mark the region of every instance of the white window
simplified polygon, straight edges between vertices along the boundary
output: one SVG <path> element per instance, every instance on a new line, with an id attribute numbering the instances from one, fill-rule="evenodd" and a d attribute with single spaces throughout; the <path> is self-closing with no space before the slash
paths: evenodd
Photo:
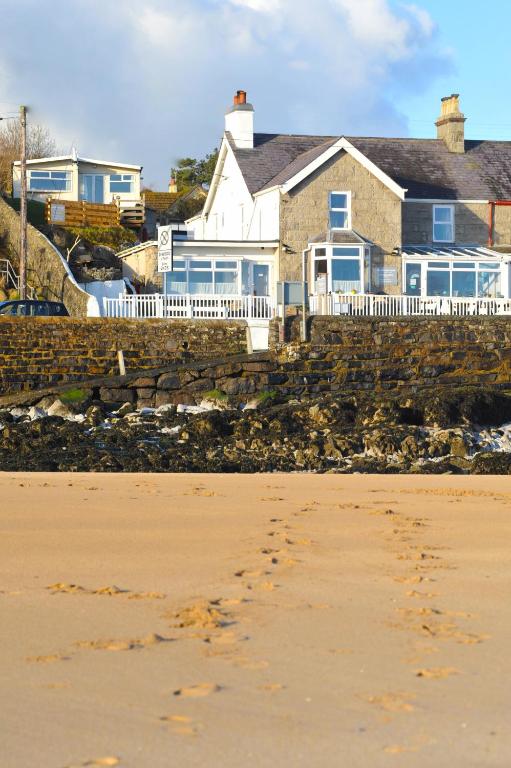
<path id="1" fill-rule="evenodd" d="M 170 294 L 201 294 L 239 295 L 239 264 L 237 260 L 218 259 L 208 260 L 192 257 L 174 261 L 174 271 L 166 273 L 166 291 Z"/>
<path id="2" fill-rule="evenodd" d="M 71 188 L 71 173 L 68 171 L 30 171 L 28 181 L 28 190 L 33 191 L 51 192 L 58 191 L 69 191 Z"/>
<path id="3" fill-rule="evenodd" d="M 451 243 L 455 241 L 454 228 L 454 206 L 450 205 L 433 205 L 433 242 L 447 242 Z"/>
<path id="4" fill-rule="evenodd" d="M 331 192 L 329 195 L 329 225 L 330 229 L 350 229 L 351 225 L 351 212 L 350 210 L 351 196 L 350 192 Z"/>
<path id="5" fill-rule="evenodd" d="M 133 190 L 133 174 L 110 174 L 110 193 L 114 194 L 125 193 L 131 193 Z"/>

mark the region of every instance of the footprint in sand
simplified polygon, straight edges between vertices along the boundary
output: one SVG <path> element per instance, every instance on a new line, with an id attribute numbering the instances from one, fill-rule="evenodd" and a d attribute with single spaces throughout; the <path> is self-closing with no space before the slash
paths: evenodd
<path id="1" fill-rule="evenodd" d="M 191 490 L 184 493 L 185 496 L 190 495 L 204 497 L 212 497 L 220 495 L 211 490 L 206 489 L 202 487 L 196 487 Z"/>
<path id="2" fill-rule="evenodd" d="M 237 571 L 233 574 L 237 577 L 257 578 L 263 575 L 269 575 L 270 572 L 266 571 L 242 569 L 242 570 Z"/>
<path id="3" fill-rule="evenodd" d="M 87 760 L 79 764 L 75 764 L 65 767 L 68 768 L 102 768 L 116 766 L 120 765 L 120 758 L 113 756 L 108 756 Z"/>
<path id="4" fill-rule="evenodd" d="M 198 723 L 194 722 L 191 717 L 177 714 L 173 714 L 171 715 L 162 716 L 158 719 L 172 726 L 172 732 L 181 735 L 192 736 L 196 736 L 202 726 Z"/>
<path id="5" fill-rule="evenodd" d="M 164 593 L 151 591 L 147 592 L 133 593 L 129 594 L 128 599 L 133 600 L 156 599 L 164 599 L 168 596 Z"/>
<path id="6" fill-rule="evenodd" d="M 420 678 L 435 679 L 444 679 L 450 676 L 460 674 L 459 670 L 453 667 L 432 667 L 430 668 L 424 668 L 415 670 L 415 675 Z"/>
<path id="7" fill-rule="evenodd" d="M 280 683 L 268 683 L 257 687 L 259 688 L 257 689 L 273 693 L 285 689 L 284 685 Z"/>
<path id="8" fill-rule="evenodd" d="M 378 695 L 363 696 L 364 700 L 384 711 L 397 713 L 400 712 L 412 712 L 415 708 L 411 702 L 415 699 L 415 695 L 405 692 L 388 692 Z"/>
<path id="9" fill-rule="evenodd" d="M 74 643 L 75 647 L 83 649 L 117 651 L 134 650 L 141 649 L 157 645 L 161 643 L 172 642 L 173 638 L 166 638 L 154 633 L 140 639 L 104 639 L 88 641 L 79 641 Z"/>
<path id="10" fill-rule="evenodd" d="M 192 686 L 179 688 L 173 691 L 173 695 L 177 697 L 194 698 L 199 698 L 208 696 L 221 690 L 219 685 L 212 683 L 200 683 Z"/>
<path id="11" fill-rule="evenodd" d="M 46 664 L 53 663 L 60 661 L 68 661 L 71 657 L 60 654 L 51 654 L 47 655 L 41 655 L 29 657 L 26 657 L 26 661 L 30 663 Z"/>
<path id="12" fill-rule="evenodd" d="M 218 600 L 215 604 L 210 601 L 202 601 L 191 606 L 181 609 L 170 616 L 172 618 L 177 620 L 176 627 L 181 628 L 212 629 L 219 629 L 233 623 L 229 618 L 227 614 L 218 607 Z M 167 614 L 165 617 L 169 618 Z"/>

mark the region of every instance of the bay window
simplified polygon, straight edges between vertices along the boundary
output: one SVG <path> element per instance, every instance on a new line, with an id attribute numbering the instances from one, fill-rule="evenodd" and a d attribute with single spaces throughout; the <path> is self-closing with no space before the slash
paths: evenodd
<path id="1" fill-rule="evenodd" d="M 364 293 L 364 253 L 365 249 L 361 246 L 347 246 L 341 247 L 331 246 L 314 248 L 313 257 L 313 284 L 315 293 L 342 293 Z"/>

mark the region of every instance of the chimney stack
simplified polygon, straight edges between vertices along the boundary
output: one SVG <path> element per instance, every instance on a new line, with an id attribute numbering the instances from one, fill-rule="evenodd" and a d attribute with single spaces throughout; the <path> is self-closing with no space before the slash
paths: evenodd
<path id="1" fill-rule="evenodd" d="M 253 148 L 253 134 L 254 110 L 252 104 L 248 103 L 246 91 L 242 90 L 238 90 L 234 96 L 233 105 L 227 111 L 225 117 L 225 130 L 231 133 L 234 143 L 237 148 Z"/>
<path id="2" fill-rule="evenodd" d="M 452 95 L 441 99 L 441 113 L 435 124 L 437 127 L 437 138 L 443 140 L 450 152 L 459 153 L 464 153 L 465 149 L 464 144 L 464 124 L 466 119 L 459 109 L 459 94 L 450 94 Z"/>

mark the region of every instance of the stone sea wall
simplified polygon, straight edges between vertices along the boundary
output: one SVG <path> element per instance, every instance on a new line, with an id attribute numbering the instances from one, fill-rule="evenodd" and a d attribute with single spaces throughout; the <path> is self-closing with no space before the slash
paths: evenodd
<path id="1" fill-rule="evenodd" d="M 165 367 L 183 357 L 187 359 L 217 357 L 247 352 L 247 329 L 244 321 L 235 322 L 188 320 L 137 320 L 84 318 L 18 318 L 0 317 L 0 394 L 50 387 L 54 384 L 84 380 L 93 377 L 119 374 L 118 351 L 123 350 L 127 372 Z"/>

